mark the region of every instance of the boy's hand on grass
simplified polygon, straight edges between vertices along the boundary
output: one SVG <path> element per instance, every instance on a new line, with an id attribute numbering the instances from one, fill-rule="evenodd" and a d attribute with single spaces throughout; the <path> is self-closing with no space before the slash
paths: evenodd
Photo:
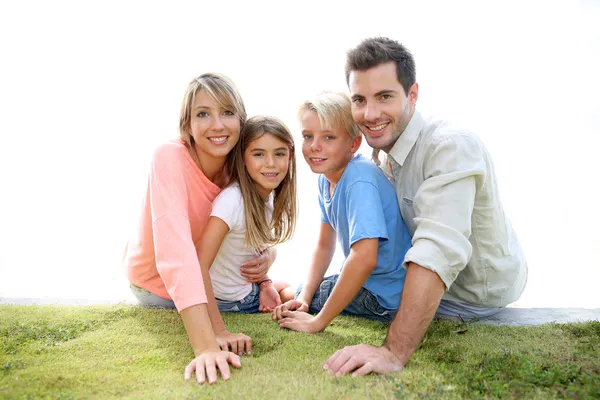
<path id="1" fill-rule="evenodd" d="M 388 374 L 394 372 L 401 371 L 405 365 L 387 348 L 383 346 L 378 347 L 362 344 L 361 345 L 349 346 L 339 350 L 325 362 L 323 368 L 331 374 L 338 376 L 344 375 L 353 372 L 351 376 L 362 376 L 372 372 L 382 374 Z"/>
<path id="2" fill-rule="evenodd" d="M 218 346 L 224 351 L 229 351 L 229 348 L 235 354 L 241 355 L 245 353 L 251 354 L 252 348 L 251 338 L 245 334 L 239 333 L 230 333 L 227 329 L 215 335 Z"/>
<path id="3" fill-rule="evenodd" d="M 230 376 L 229 364 L 237 368 L 241 368 L 241 362 L 239 356 L 231 352 L 212 349 L 203 352 L 199 355 L 186 366 L 184 374 L 184 379 L 189 380 L 195 370 L 197 382 L 202 384 L 208 379 L 208 383 L 212 384 L 216 382 L 218 377 L 217 370 L 218 369 L 223 380 L 228 380 Z"/>
<path id="4" fill-rule="evenodd" d="M 284 328 L 300 332 L 311 333 L 316 333 L 322 331 L 326 327 L 321 327 L 318 322 L 317 318 L 305 312 L 299 311 L 283 311 L 281 314 L 282 318 L 278 320 L 280 328 Z"/>
<path id="5" fill-rule="evenodd" d="M 283 318 L 282 313 L 285 311 L 294 311 L 309 312 L 309 305 L 305 302 L 297 299 L 288 301 L 281 305 L 275 308 L 272 313 L 272 319 L 277 321 Z"/>
<path id="6" fill-rule="evenodd" d="M 261 285 L 260 289 L 259 304 L 259 312 L 271 312 L 277 307 L 281 304 L 281 299 L 279 294 L 273 285 L 269 283 Z"/>

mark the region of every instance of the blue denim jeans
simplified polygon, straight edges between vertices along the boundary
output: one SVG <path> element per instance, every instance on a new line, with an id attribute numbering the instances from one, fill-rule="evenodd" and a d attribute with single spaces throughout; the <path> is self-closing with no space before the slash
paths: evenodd
<path id="1" fill-rule="evenodd" d="M 260 291 L 258 283 L 253 283 L 251 292 L 247 296 L 241 300 L 232 302 L 219 300 L 218 298 L 216 301 L 217 305 L 220 312 L 251 313 L 258 313 L 260 296 Z"/>
<path id="2" fill-rule="evenodd" d="M 355 297 L 340 314 L 356 316 L 386 322 L 391 322 L 398 311 L 385 308 L 379 304 L 376 297 L 369 291 L 363 287 L 359 291 Z M 309 312 L 316 315 L 323 307 L 330 295 L 337 282 L 339 275 L 332 275 L 323 279 L 316 292 L 309 307 Z M 298 297 L 302 288 L 301 284 L 296 293 L 296 298 Z"/>
<path id="3" fill-rule="evenodd" d="M 168 299 L 165 299 L 144 289 L 133 284 L 130 284 L 130 288 L 132 292 L 142 306 L 149 307 L 171 308 L 175 309 L 175 305 L 173 301 Z"/>
<path id="4" fill-rule="evenodd" d="M 220 312 L 258 313 L 260 294 L 260 290 L 257 283 L 253 283 L 251 293 L 240 301 L 232 302 L 216 300 L 217 305 Z M 137 286 L 130 284 L 130 288 L 137 299 L 143 306 L 148 307 L 175 308 L 173 300 L 165 299 Z"/>

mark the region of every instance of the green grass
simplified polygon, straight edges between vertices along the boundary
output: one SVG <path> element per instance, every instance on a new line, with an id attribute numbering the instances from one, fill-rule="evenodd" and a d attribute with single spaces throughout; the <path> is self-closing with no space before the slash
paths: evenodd
<path id="1" fill-rule="evenodd" d="M 434 321 L 421 346 L 403 372 L 388 376 L 373 375 L 362 378 L 328 376 L 321 368 L 325 360 L 339 348 L 357 343 L 381 344 L 388 326 L 380 323 L 339 316 L 325 332 L 313 336 L 282 330 L 266 315 L 224 315 L 226 323 L 231 332 L 243 332 L 253 337 L 254 355 L 242 357 L 243 369 L 234 371 L 230 381 L 203 385 L 183 380 L 183 368 L 193 358 L 180 318 L 174 311 L 144 309 L 132 306 L 100 307 L 0 306 L 0 399 L 32 399 L 129 398 L 222 399 L 329 398 L 333 399 L 396 398 L 600 398 L 600 322 L 561 325 L 551 324 L 535 327 L 507 327 Z"/>

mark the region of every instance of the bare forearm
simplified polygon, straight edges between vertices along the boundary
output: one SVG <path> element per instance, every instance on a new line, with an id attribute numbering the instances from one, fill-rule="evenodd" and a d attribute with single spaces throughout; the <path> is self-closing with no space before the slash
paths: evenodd
<path id="1" fill-rule="evenodd" d="M 339 278 L 330 296 L 327 300 L 323 308 L 320 312 L 317 317 L 321 329 L 323 329 L 336 317 L 343 311 L 357 294 L 370 275 L 376 265 L 365 265 L 363 261 L 355 254 L 351 252 L 345 263 Z"/>
<path id="2" fill-rule="evenodd" d="M 439 305 L 445 289 L 444 284 L 437 274 L 414 263 L 410 263 L 408 268 L 399 312 L 389 329 L 384 345 L 401 361 L 403 365 L 407 363 L 421 341 L 433 318 Z"/>
<path id="3" fill-rule="evenodd" d="M 186 330 L 191 345 L 195 355 L 197 356 L 205 350 L 219 350 L 216 340 L 215 334 L 209 317 L 208 308 L 206 304 L 199 304 L 188 308 L 181 311 L 180 314 Z"/>
<path id="4" fill-rule="evenodd" d="M 307 278 L 305 283 L 299 296 L 299 300 L 304 301 L 309 304 L 311 301 L 324 276 L 324 275 L 328 268 L 335 252 L 335 247 L 332 249 L 322 248 L 318 248 L 315 250 Z"/>
<path id="5" fill-rule="evenodd" d="M 209 317 L 215 334 L 217 334 L 227 329 L 226 328 L 217 306 L 213 288 L 212 283 L 208 269 L 202 267 L 202 273 L 207 299 L 207 308 Z"/>

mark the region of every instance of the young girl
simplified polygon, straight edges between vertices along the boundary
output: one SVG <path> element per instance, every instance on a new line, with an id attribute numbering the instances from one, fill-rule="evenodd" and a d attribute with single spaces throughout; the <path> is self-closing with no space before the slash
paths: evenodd
<path id="1" fill-rule="evenodd" d="M 243 101 L 235 85 L 227 77 L 209 72 L 198 77 L 189 83 L 182 105 L 180 117 L 180 138 L 161 145 L 154 153 L 147 188 L 137 230 L 128 243 L 124 256 L 124 261 L 133 293 L 143 305 L 178 308 L 196 358 L 184 369 L 187 380 L 195 370 L 198 382 L 207 380 L 212 383 L 217 379 L 216 368 L 220 370 L 223 380 L 230 377 L 228 363 L 240 367 L 239 352 L 251 350 L 251 340 L 247 335 L 228 333 L 215 305 L 208 304 L 205 283 L 211 279 L 202 272 L 197 253 L 197 245 L 207 224 L 214 199 L 228 182 L 233 158 L 232 150 L 238 142 L 241 129 L 247 118 Z M 251 268 L 253 273 L 264 274 L 273 260 L 275 254 L 270 251 L 245 264 L 261 264 Z M 230 347 L 234 353 L 226 351 Z"/>
<path id="2" fill-rule="evenodd" d="M 276 118 L 259 116 L 249 119 L 242 130 L 240 143 L 234 150 L 234 165 L 229 186 L 223 190 L 215 200 L 207 227 L 200 241 L 198 252 L 202 269 L 209 269 L 210 281 L 206 284 L 210 303 L 212 288 L 219 311 L 251 313 L 270 312 L 283 302 L 293 299 L 295 293 L 285 282 L 272 282 L 265 273 L 257 282 L 249 282 L 241 275 L 239 265 L 249 259 L 261 254 L 267 248 L 290 239 L 295 225 L 296 213 L 296 169 L 293 138 L 286 126 Z"/>

